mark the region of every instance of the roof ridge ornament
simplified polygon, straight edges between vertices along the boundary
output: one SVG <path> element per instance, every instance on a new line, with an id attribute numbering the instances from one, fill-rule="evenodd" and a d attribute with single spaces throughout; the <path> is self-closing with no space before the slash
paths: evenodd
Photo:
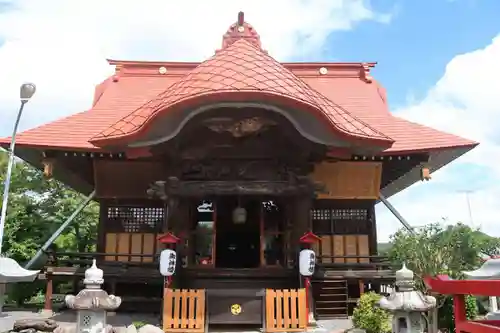
<path id="1" fill-rule="evenodd" d="M 373 79 L 370 73 L 371 68 L 370 64 L 366 63 L 362 63 L 362 67 L 360 71 L 360 78 L 367 83 L 372 83 Z"/>
<path id="2" fill-rule="evenodd" d="M 238 14 L 238 20 L 237 22 L 238 26 L 243 26 L 245 22 L 244 21 L 244 12 L 242 11 L 241 10 Z"/>
<path id="3" fill-rule="evenodd" d="M 244 20 L 244 11 L 239 11 L 237 21 L 229 27 L 227 31 L 223 36 L 222 49 L 224 49 L 231 45 L 239 39 L 243 39 L 247 41 L 253 45 L 261 49 L 262 48 L 259 34 L 255 30 L 253 27 Z"/>

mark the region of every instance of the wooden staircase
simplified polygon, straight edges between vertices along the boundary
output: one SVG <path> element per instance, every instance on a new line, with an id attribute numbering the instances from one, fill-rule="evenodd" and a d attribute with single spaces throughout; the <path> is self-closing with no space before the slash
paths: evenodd
<path id="1" fill-rule="evenodd" d="M 316 317 L 317 319 L 340 318 L 348 318 L 348 288 L 346 280 L 328 278 L 324 278 L 312 281 L 312 285 Z"/>

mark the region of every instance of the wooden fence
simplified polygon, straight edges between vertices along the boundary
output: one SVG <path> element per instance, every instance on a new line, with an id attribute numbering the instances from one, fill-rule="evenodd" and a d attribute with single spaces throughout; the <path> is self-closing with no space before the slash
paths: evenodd
<path id="1" fill-rule="evenodd" d="M 205 330 L 205 290 L 201 289 L 194 290 L 188 289 L 174 289 L 164 288 L 163 307 L 163 331 L 167 333 L 170 332 L 203 333 Z"/>
<path id="2" fill-rule="evenodd" d="M 306 296 L 305 289 L 281 289 L 277 290 L 273 289 L 266 289 L 266 300 L 265 309 L 266 315 L 265 332 L 291 332 L 306 331 L 307 327 L 307 321 Z"/>

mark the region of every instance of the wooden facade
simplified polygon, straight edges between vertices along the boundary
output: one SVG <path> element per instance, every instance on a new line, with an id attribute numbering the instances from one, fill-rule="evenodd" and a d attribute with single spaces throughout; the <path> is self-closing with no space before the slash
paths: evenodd
<path id="1" fill-rule="evenodd" d="M 381 186 L 384 162 L 367 162 L 360 160 L 312 163 L 307 175 L 301 182 L 306 189 L 298 190 L 296 185 L 293 194 L 274 194 L 279 188 L 264 188 L 265 193 L 228 194 L 225 187 L 222 194 L 210 193 L 204 197 L 186 192 L 174 202 L 160 199 L 161 191 L 168 191 L 166 182 L 160 190 L 151 185 L 162 176 L 162 163 L 157 160 L 130 160 L 124 157 L 106 158 L 67 156 L 67 159 L 93 159 L 97 195 L 100 203 L 100 221 L 96 255 L 109 278 L 107 288 L 124 296 L 124 309 L 131 309 L 140 298 L 154 303 L 149 309 L 160 309 L 162 279 L 157 270 L 158 253 L 165 247 L 157 238 L 170 231 L 181 239 L 176 249 L 179 255 L 179 263 L 173 286 L 187 290 L 230 290 L 238 290 L 243 285 L 254 291 L 267 289 L 290 290 L 301 286 L 297 268 L 298 238 L 308 230 L 319 236 L 320 241 L 312 246 L 318 257 L 318 267 L 313 283 L 314 308 L 317 314 L 327 317 L 347 315 L 366 284 L 391 279 L 391 271 L 384 271 L 377 254 L 376 226 L 374 207 L 378 196 L 375 189 Z M 237 206 L 246 207 L 247 221 L 239 226 L 232 221 L 232 213 Z M 232 180 L 218 182 L 239 184 L 251 192 L 261 185 L 260 181 Z M 346 275 L 349 270 L 360 272 L 376 271 L 379 276 L 372 274 L 354 278 Z M 82 273 L 82 268 L 71 271 L 76 276 Z M 144 292 L 131 291 L 132 284 Z M 204 182 L 187 180 L 198 186 Z M 126 273 L 113 275 L 114 269 Z M 327 274 L 339 274 L 332 280 Z M 149 287 L 140 287 L 147 280 Z M 211 301 L 212 310 L 218 302 Z M 207 299 L 216 297 L 208 292 Z M 307 180 L 314 184 L 307 187 Z"/>
<path id="2" fill-rule="evenodd" d="M 162 301 L 167 300 L 165 331 L 200 332 L 205 324 L 230 323 L 266 323 L 269 332 L 301 330 L 304 326 L 304 316 L 295 316 L 291 312 L 305 310 L 291 306 L 286 316 L 281 312 L 292 299 L 304 304 L 303 289 L 308 289 L 299 276 L 298 255 L 304 246 L 299 239 L 309 231 L 320 239 L 312 247 L 317 256 L 317 265 L 312 280 L 310 307 L 317 317 L 347 316 L 362 293 L 369 289 L 378 291 L 381 283 L 390 283 L 395 276 L 385 260 L 377 255 L 377 241 L 375 207 L 381 192 L 391 195 L 419 180 L 430 180 L 429 173 L 474 147 L 476 143 L 430 129 L 407 122 L 389 115 L 384 89 L 369 76 L 373 63 L 300 64 L 279 63 L 262 50 L 259 34 L 240 16 L 224 35 L 222 48 L 204 63 L 141 62 L 111 61 L 117 72 L 97 87 L 92 110 L 20 134 L 16 154 L 55 178 L 86 194 L 93 193 L 101 208 L 95 253 L 61 253 L 51 250 L 43 277 L 47 279 L 47 308 L 50 302 L 54 278 L 79 280 L 93 257 L 104 271 L 107 291 L 123 297 L 122 310 L 162 311 Z M 158 237 L 167 233 L 175 235 L 178 261 L 172 285 L 166 288 L 158 269 L 158 255 L 165 247 Z M 242 316 L 228 312 L 234 303 L 242 307 Z M 200 309 L 205 306 L 206 318 L 202 318 L 190 306 Z M 73 127 L 81 128 L 76 136 L 69 129 Z M 0 145 L 6 147 L 8 140 L 0 138 Z M 388 130 L 391 136 L 382 133 L 380 129 Z"/>
<path id="3" fill-rule="evenodd" d="M 393 280 L 392 272 L 377 254 L 376 220 L 374 210 L 381 188 L 392 182 L 401 170 L 410 170 L 427 158 L 422 154 L 383 157 L 372 155 L 355 155 L 334 158 L 327 156 L 324 147 L 301 136 L 288 120 L 276 114 L 266 114 L 259 108 L 239 108 L 235 121 L 258 118 L 274 125 L 258 133 L 241 138 L 228 133 L 214 131 L 206 126 L 207 121 L 230 114 L 232 109 L 217 109 L 193 118 L 171 141 L 149 148 L 147 154 L 115 153 L 103 154 L 46 152 L 59 165 L 73 165 L 91 169 L 79 173 L 92 174 L 96 197 L 100 204 L 100 219 L 97 240 L 97 253 L 85 255 L 87 259 L 70 262 L 82 264 L 91 257 L 97 257 L 107 276 L 107 289 L 124 297 L 123 311 L 137 308 L 137 302 L 147 303 L 151 311 L 160 311 L 161 305 L 163 280 L 158 271 L 158 255 L 166 246 L 159 241 L 159 236 L 170 232 L 181 240 L 175 246 L 179 260 L 172 286 L 184 290 L 204 290 L 207 304 L 207 325 L 225 322 L 257 323 L 262 318 L 256 309 L 265 306 L 263 290 L 292 290 L 303 287 L 298 271 L 297 256 L 302 247 L 298 239 L 310 230 L 321 239 L 313 247 L 319 263 L 313 278 L 311 308 L 318 317 L 341 317 L 349 314 L 360 295 L 368 288 L 377 291 L 381 283 Z M 247 317 L 234 317 L 227 312 L 231 302 L 237 299 L 253 313 Z M 233 216 L 238 208 L 243 208 L 246 216 L 243 223 L 237 223 Z M 82 273 L 83 265 L 72 270 L 74 277 Z M 63 268 L 60 274 L 68 274 L 68 268 Z M 56 268 L 52 276 L 58 275 Z"/>
<path id="4" fill-rule="evenodd" d="M 159 241 L 160 235 L 170 232 L 181 240 L 175 247 L 179 259 L 172 285 L 183 290 L 206 290 L 208 323 L 235 322 L 256 323 L 260 317 L 255 310 L 264 304 L 263 289 L 292 290 L 302 287 L 297 267 L 297 257 L 300 250 L 299 237 L 311 230 L 321 240 L 312 246 L 317 255 L 318 263 L 311 290 L 314 300 L 311 307 L 319 317 L 348 316 L 358 298 L 368 286 L 376 291 L 381 282 L 392 280 L 392 273 L 377 255 L 376 223 L 374 209 L 381 187 L 391 183 L 398 171 L 413 168 L 426 159 L 425 155 L 392 156 L 386 157 L 352 155 L 348 158 L 327 157 L 322 146 L 311 142 L 300 136 L 287 120 L 271 114 L 267 116 L 275 125 L 263 132 L 243 139 L 209 130 L 202 124 L 215 116 L 228 114 L 228 110 L 221 109 L 191 120 L 173 141 L 149 149 L 149 155 L 139 157 L 124 153 L 102 154 L 75 154 L 47 153 L 62 164 L 90 167 L 97 199 L 100 204 L 100 218 L 96 252 L 77 262 L 83 263 L 93 255 L 107 274 L 107 289 L 124 297 L 123 310 L 134 309 L 139 301 L 148 303 L 150 311 L 160 311 L 163 281 L 158 271 L 158 254 L 166 246 Z M 243 305 L 254 309 L 254 319 L 236 319 L 227 314 L 228 302 L 239 298 Z M 238 119 L 262 115 L 262 109 L 238 109 Z M 245 208 L 246 217 L 244 223 L 236 223 L 233 217 L 236 208 Z M 82 273 L 83 267 L 72 269 L 75 276 Z M 68 274 L 68 269 L 64 268 L 61 274 Z"/>

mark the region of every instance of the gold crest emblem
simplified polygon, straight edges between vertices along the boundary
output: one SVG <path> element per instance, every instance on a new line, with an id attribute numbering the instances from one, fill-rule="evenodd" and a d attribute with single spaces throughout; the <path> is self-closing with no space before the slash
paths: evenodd
<path id="1" fill-rule="evenodd" d="M 231 313 L 234 315 L 239 315 L 241 313 L 242 309 L 240 305 L 238 304 L 234 304 L 232 305 L 231 306 Z"/>

